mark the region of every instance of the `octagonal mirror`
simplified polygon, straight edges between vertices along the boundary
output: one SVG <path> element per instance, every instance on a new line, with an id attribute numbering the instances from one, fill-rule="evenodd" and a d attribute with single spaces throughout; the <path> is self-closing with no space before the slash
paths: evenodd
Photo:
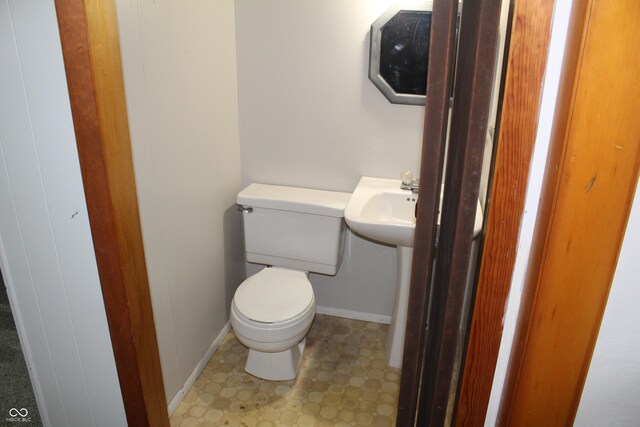
<path id="1" fill-rule="evenodd" d="M 426 96 L 426 81 L 428 69 L 428 62 L 432 12 L 432 1 L 406 4 L 401 4 L 391 7 L 371 25 L 371 40 L 369 70 L 369 78 L 388 100 L 392 103 L 401 104 L 424 105 Z"/>

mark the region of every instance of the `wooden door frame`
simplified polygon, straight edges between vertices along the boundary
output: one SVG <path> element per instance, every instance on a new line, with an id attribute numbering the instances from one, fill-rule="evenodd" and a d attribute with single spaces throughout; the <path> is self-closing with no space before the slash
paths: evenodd
<path id="1" fill-rule="evenodd" d="M 454 419 L 457 425 L 483 425 L 485 417 L 502 334 L 502 321 L 511 283 L 521 222 L 524 211 L 524 200 L 536 133 L 553 11 L 554 0 L 517 0 L 510 20 L 512 44 L 508 44 L 507 67 L 501 92 L 501 123 L 497 127 L 498 143 L 494 152 L 493 179 L 485 211 L 484 242 L 476 302 L 476 307 L 487 307 L 482 310 L 474 310 L 469 341 L 479 357 L 468 358 L 462 373 L 459 402 Z M 429 218 L 419 216 L 417 220 L 409 311 L 398 413 L 398 426 L 414 425 L 417 406 L 417 390 L 421 374 L 422 342 L 420 337 L 425 325 L 427 301 L 429 294 L 429 263 L 423 260 L 431 259 L 430 247 L 420 244 L 428 239 L 430 230 L 436 231 Z M 421 183 L 433 182 L 440 186 L 439 176 L 435 176 L 438 165 L 435 161 L 441 153 L 434 149 L 434 138 L 441 137 L 437 125 L 442 123 L 429 108 L 428 101 L 424 128 L 433 130 L 424 134 Z M 425 200 L 424 191 L 419 200 L 419 212 L 428 212 L 433 200 Z"/>
<path id="2" fill-rule="evenodd" d="M 640 8 L 634 0 L 603 2 L 591 0 L 574 0 L 567 41 L 565 69 L 561 78 L 557 112 L 555 117 L 534 240 L 522 297 L 521 308 L 498 419 L 498 425 L 572 425 L 577 411 L 608 297 L 640 173 L 640 105 L 627 101 L 640 98 L 640 85 L 636 71 L 640 66 L 640 56 L 634 49 L 640 39 L 640 25 L 637 20 Z"/>
<path id="3" fill-rule="evenodd" d="M 525 201 L 527 187 L 537 128 L 555 0 L 516 0 L 509 22 L 512 24 L 506 57 L 507 67 L 501 92 L 501 112 L 496 130 L 497 139 L 492 170 L 492 180 L 485 210 L 484 237 L 466 354 L 459 390 L 455 421 L 455 426 L 483 426 L 486 415 L 502 336 L 504 315 L 511 286 Z"/>
<path id="4" fill-rule="evenodd" d="M 95 253 L 113 349 L 127 421 L 130 426 L 169 427 L 169 420 L 151 303 L 138 209 L 119 47 L 114 0 L 55 0 L 56 9 L 76 139 Z"/>

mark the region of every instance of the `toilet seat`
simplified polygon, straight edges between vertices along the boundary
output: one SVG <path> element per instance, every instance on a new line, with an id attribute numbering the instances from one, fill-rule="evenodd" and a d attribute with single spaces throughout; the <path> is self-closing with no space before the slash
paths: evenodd
<path id="1" fill-rule="evenodd" d="M 282 351 L 296 345 L 305 336 L 311 325 L 315 314 L 315 301 L 313 290 L 305 272 L 283 268 L 274 267 L 265 269 L 247 279 L 238 287 L 231 305 L 231 323 L 238 339 L 250 349 L 270 353 Z"/>
<path id="2" fill-rule="evenodd" d="M 258 324 L 269 324 L 274 325 L 288 323 L 305 315 L 314 304 L 314 297 L 313 290 L 305 272 L 282 268 L 273 267 L 264 269 L 258 273 L 246 279 L 236 290 L 233 303 L 237 312 L 245 321 L 254 322 Z"/>

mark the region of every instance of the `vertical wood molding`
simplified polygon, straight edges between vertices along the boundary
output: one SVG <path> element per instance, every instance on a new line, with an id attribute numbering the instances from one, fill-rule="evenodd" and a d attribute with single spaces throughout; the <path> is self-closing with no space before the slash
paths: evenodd
<path id="1" fill-rule="evenodd" d="M 486 220 L 484 243 L 465 363 L 463 368 L 455 422 L 456 426 L 480 426 L 484 425 L 502 334 L 504 313 L 511 283 L 531 161 L 536 134 L 551 28 L 554 0 L 518 0 L 514 8 L 502 108 L 488 214 Z"/>
<path id="2" fill-rule="evenodd" d="M 155 331 L 139 218 L 120 59 L 117 24 L 113 0 L 55 0 L 74 125 L 97 263 L 120 384 L 128 423 L 132 426 L 168 426 L 168 416 Z"/>
<path id="3" fill-rule="evenodd" d="M 498 0 L 478 0 L 465 3 L 461 19 L 453 105 L 442 209 L 440 236 L 430 308 L 428 328 L 425 349 L 425 365 L 422 375 L 425 406 L 421 407 L 418 416 L 418 425 L 443 426 L 445 422 L 460 334 L 460 327 L 469 266 L 484 147 L 486 139 L 499 29 L 499 20 L 502 3 Z"/>
<path id="4" fill-rule="evenodd" d="M 424 129 L 420 171 L 421 193 L 418 199 L 414 251 L 412 262 L 410 291 L 399 396 L 396 426 L 414 426 L 419 401 L 420 378 L 423 361 L 423 346 L 427 317 L 427 307 L 431 286 L 431 267 L 435 249 L 434 245 L 437 223 L 437 212 L 439 208 L 445 145 L 449 113 L 449 100 L 453 73 L 455 42 L 455 30 L 457 19 L 457 2 L 450 0 L 434 0 L 429 57 L 431 66 L 427 78 L 427 91 L 430 95 L 426 98 Z"/>
<path id="5" fill-rule="evenodd" d="M 640 42 L 640 4 L 634 0 L 605 1 L 576 0 L 569 33 L 567 71 L 563 74 L 559 110 L 555 122 L 535 240 L 526 280 L 520 317 L 499 418 L 500 425 L 572 425 L 575 416 L 604 311 L 638 178 L 640 163 L 640 103 L 628 101 L 640 99 L 640 53 L 636 48 Z"/>

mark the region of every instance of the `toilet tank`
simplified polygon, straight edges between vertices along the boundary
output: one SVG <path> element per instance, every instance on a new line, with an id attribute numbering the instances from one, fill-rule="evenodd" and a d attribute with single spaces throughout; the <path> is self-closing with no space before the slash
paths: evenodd
<path id="1" fill-rule="evenodd" d="M 344 211 L 351 194 L 347 193 L 292 187 L 269 185 L 253 183 L 240 192 L 237 197 L 237 203 L 245 208 L 243 214 L 245 250 L 247 261 L 257 263 L 331 275 L 335 275 L 342 261 L 345 231 Z"/>

